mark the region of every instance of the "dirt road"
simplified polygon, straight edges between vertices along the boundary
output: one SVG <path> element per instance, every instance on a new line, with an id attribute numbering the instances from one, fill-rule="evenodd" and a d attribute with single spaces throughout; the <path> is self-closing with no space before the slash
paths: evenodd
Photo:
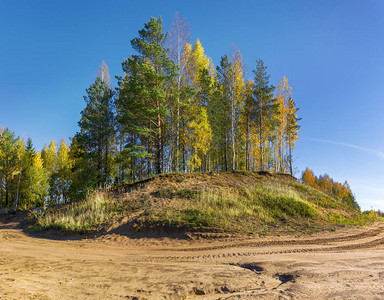
<path id="1" fill-rule="evenodd" d="M 0 222 L 0 299 L 186 299 L 344 299 L 384 299 L 384 223 L 362 228 L 345 228 L 333 233 L 322 233 L 314 236 L 284 237 L 262 237 L 251 239 L 235 239 L 224 235 L 219 239 L 200 239 L 196 237 L 190 240 L 164 237 L 150 238 L 130 237 L 120 233 L 112 233 L 93 239 L 71 240 L 57 240 L 29 236 L 24 233 L 17 222 Z"/>

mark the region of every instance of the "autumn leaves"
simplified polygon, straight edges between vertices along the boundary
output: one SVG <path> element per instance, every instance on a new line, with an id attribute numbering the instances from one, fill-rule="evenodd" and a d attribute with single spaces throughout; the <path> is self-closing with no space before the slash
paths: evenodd
<path id="1" fill-rule="evenodd" d="M 257 61 L 254 79 L 245 80 L 245 68 L 240 51 L 234 50 L 230 56 L 224 55 L 215 70 L 211 59 L 207 57 L 199 39 L 192 45 L 189 41 L 189 29 L 183 18 L 177 15 L 171 27 L 171 31 L 168 37 L 169 45 L 167 50 L 167 36 L 163 33 L 162 18 L 152 18 L 139 33 L 139 37 L 132 40 L 131 44 L 138 53 L 123 62 L 124 77 L 119 80 L 119 94 L 116 101 L 119 120 L 126 138 L 130 142 L 126 144 L 126 152 L 132 153 L 126 158 L 130 160 L 134 178 L 143 174 L 184 171 L 233 170 L 266 170 L 278 172 L 293 172 L 292 163 L 292 151 L 298 137 L 297 112 L 286 76 L 276 91 L 270 83 L 267 68 L 261 60 Z M 139 146 L 141 151 L 129 150 Z"/>

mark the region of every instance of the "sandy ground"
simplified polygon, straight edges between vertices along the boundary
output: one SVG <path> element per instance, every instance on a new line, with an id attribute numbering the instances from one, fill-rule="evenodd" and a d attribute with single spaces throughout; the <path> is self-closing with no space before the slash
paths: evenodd
<path id="1" fill-rule="evenodd" d="M 233 238 L 224 236 L 218 239 L 200 239 L 196 237 L 190 240 L 165 237 L 144 238 L 115 233 L 111 233 L 94 239 L 58 240 L 26 235 L 16 221 L 0 222 L 0 299 L 206 299 L 384 299 L 384 224 L 376 224 L 362 228 L 345 228 L 333 233 L 322 233 L 314 236 L 282 237 L 261 237 L 250 239 Z"/>

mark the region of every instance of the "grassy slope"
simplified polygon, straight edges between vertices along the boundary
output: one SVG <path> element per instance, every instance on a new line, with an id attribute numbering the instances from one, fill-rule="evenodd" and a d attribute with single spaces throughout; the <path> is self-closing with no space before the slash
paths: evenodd
<path id="1" fill-rule="evenodd" d="M 113 190 L 95 192 L 85 200 L 57 209 L 52 209 L 34 216 L 34 224 L 30 229 L 37 230 L 56 229 L 74 232 L 85 232 L 104 229 L 127 216 L 131 218 L 132 229 L 137 231 L 150 228 L 157 229 L 184 230 L 225 231 L 231 232 L 269 234 L 283 232 L 314 232 L 326 229 L 330 230 L 339 225 L 362 225 L 374 220 L 337 199 L 332 198 L 310 187 L 299 183 L 291 176 L 282 174 L 272 175 L 268 174 L 260 175 L 254 173 L 236 172 L 237 173 L 201 174 L 168 174 L 157 176 L 146 182 L 133 185 L 122 186 Z"/>

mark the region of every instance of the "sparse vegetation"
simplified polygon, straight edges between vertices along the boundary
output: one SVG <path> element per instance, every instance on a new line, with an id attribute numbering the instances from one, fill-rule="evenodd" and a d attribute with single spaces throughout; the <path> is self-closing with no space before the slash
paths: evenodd
<path id="1" fill-rule="evenodd" d="M 115 221 L 130 215 L 136 211 L 142 212 L 135 217 L 136 230 L 143 229 L 147 226 L 154 228 L 172 227 L 176 229 L 226 231 L 244 233 L 250 233 L 269 234 L 275 232 L 295 232 L 299 231 L 310 233 L 325 229 L 332 230 L 335 226 L 356 225 L 363 225 L 373 221 L 382 219 L 377 213 L 364 214 L 339 199 L 335 199 L 311 187 L 297 182 L 290 177 L 282 175 L 260 175 L 253 173 L 222 173 L 211 177 L 204 173 L 183 175 L 179 174 L 155 177 L 152 181 L 148 182 L 142 190 L 132 191 L 124 196 L 116 194 L 112 191 L 97 191 L 89 195 L 85 200 L 57 209 L 51 209 L 45 212 L 34 215 L 34 223 L 30 228 L 34 230 L 44 230 L 51 229 L 82 233 L 107 227 Z M 180 181 L 180 176 L 185 178 Z"/>
<path id="2" fill-rule="evenodd" d="M 384 218 L 384 212 L 380 210 L 376 210 L 370 209 L 372 210 L 367 210 L 363 212 L 363 214 L 368 216 L 371 219 L 375 219 L 379 220 L 383 218 Z"/>
<path id="3" fill-rule="evenodd" d="M 128 213 L 143 205 L 143 201 L 139 200 L 140 204 L 133 202 L 120 202 L 109 193 L 103 190 L 97 190 L 97 191 L 90 193 L 84 200 L 70 204 L 66 206 L 56 209 L 51 208 L 44 212 L 31 213 L 31 219 L 33 220 L 34 224 L 30 226 L 30 230 L 34 231 L 49 230 L 59 230 L 71 233 L 87 233 L 85 232 L 101 229 L 105 225 L 122 216 L 122 214 Z"/>

